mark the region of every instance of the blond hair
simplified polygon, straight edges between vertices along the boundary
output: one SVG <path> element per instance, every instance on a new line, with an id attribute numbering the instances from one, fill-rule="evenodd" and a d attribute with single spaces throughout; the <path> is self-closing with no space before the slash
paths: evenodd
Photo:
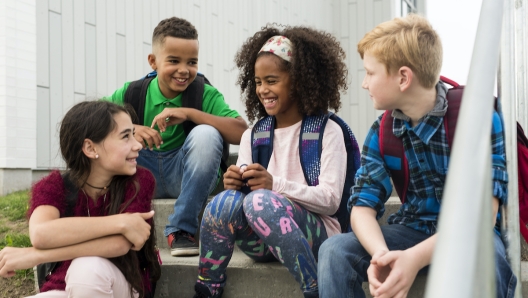
<path id="1" fill-rule="evenodd" d="M 438 81 L 442 63 L 442 45 L 438 35 L 431 25 L 425 18 L 415 14 L 410 14 L 402 18 L 397 18 L 380 24 L 364 36 L 358 44 L 358 51 L 362 59 L 367 51 L 369 55 L 374 56 L 380 63 L 384 64 L 388 73 L 393 73 L 403 66 L 409 67 L 414 73 L 421 85 L 426 88 L 433 88 Z"/>

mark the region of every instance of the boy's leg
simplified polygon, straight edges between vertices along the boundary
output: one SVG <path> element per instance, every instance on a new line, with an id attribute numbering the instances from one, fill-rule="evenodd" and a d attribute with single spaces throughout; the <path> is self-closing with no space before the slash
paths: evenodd
<path id="1" fill-rule="evenodd" d="M 161 169 L 162 161 L 165 155 L 169 154 L 165 152 L 150 151 L 149 149 L 143 149 L 139 151 L 139 155 L 137 159 L 137 164 L 149 170 L 153 175 L 155 179 L 156 183 L 156 187 L 155 191 L 154 198 L 166 198 L 169 196 L 164 188 L 163 189 L 164 182 L 162 179 Z M 178 152 L 175 149 L 174 152 Z"/>
<path id="2" fill-rule="evenodd" d="M 193 238 L 198 228 L 198 216 L 206 202 L 208 196 L 215 187 L 218 179 L 218 172 L 222 151 L 222 137 L 216 129 L 208 125 L 198 125 L 189 134 L 180 150 L 176 153 L 175 158 L 165 159 L 162 166 L 162 180 L 165 184 L 164 186 L 171 197 L 177 197 L 173 214 L 169 215 L 168 221 L 164 233 L 168 237 L 172 255 L 193 255 L 198 254 L 198 244 Z"/>
<path id="3" fill-rule="evenodd" d="M 244 212 L 250 227 L 268 247 L 273 254 L 289 271 L 296 279 L 304 293 L 305 297 L 318 297 L 317 272 L 317 253 L 322 242 L 328 238 L 322 220 L 316 215 L 306 210 L 302 206 L 291 201 L 280 194 L 269 190 L 261 189 L 248 194 L 244 201 Z"/>
<path id="4" fill-rule="evenodd" d="M 318 275 L 319 283 L 319 293 L 321 298 L 350 297 L 366 297 L 362 287 L 362 283 L 367 280 L 367 270 L 370 265 L 371 257 L 358 240 L 353 232 L 337 235 L 331 237 L 323 243 L 319 251 Z M 404 250 L 413 246 L 427 239 L 429 235 L 398 224 L 381 226 L 381 230 L 389 250 Z"/>
<path id="5" fill-rule="evenodd" d="M 506 258 L 506 251 L 503 243 L 500 237 L 494 232 L 495 259 L 496 277 L 496 298 L 509 298 L 514 297 L 517 280 L 516 276 L 513 273 L 509 263 Z"/>
<path id="6" fill-rule="evenodd" d="M 227 190 L 215 196 L 205 209 L 202 220 L 200 234 L 200 243 L 199 274 L 195 287 L 195 291 L 209 297 L 219 297 L 223 291 L 226 280 L 225 272 L 233 253 L 235 242 L 241 247 L 243 251 L 251 257 L 257 260 L 264 260 L 273 258 L 267 249 L 262 246 L 260 240 L 256 234 L 249 227 L 242 206 L 244 194 L 238 191 L 231 190 Z"/>

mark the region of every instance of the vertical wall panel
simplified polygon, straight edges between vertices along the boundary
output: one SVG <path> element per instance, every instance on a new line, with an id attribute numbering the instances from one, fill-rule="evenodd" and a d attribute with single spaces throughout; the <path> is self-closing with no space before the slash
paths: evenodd
<path id="1" fill-rule="evenodd" d="M 97 93 L 97 72 L 96 49 L 96 31 L 95 26 L 87 23 L 85 25 L 85 55 L 86 83 L 86 96 L 90 98 L 96 98 L 98 94 Z"/>
<path id="2" fill-rule="evenodd" d="M 50 107 L 49 111 L 50 115 L 50 128 L 51 138 L 49 146 L 50 150 L 50 158 L 51 164 L 60 164 L 60 159 L 57 155 L 59 151 L 58 140 L 58 136 L 56 128 L 63 115 L 63 110 L 62 75 L 62 34 L 61 15 L 50 11 L 49 13 L 50 43 L 50 53 L 54 53 L 50 57 Z"/>
<path id="3" fill-rule="evenodd" d="M 118 86 L 116 70 L 117 72 L 117 63 L 116 58 L 119 53 L 116 53 L 116 28 L 117 24 L 116 11 L 116 0 L 106 0 L 106 31 L 106 64 L 104 69 L 107 76 L 106 83 L 106 88 L 103 94 L 100 94 L 100 96 L 106 96 L 111 94 Z M 120 6 L 117 10 L 123 10 Z M 121 82 L 118 84 L 122 84 Z"/>
<path id="4" fill-rule="evenodd" d="M 45 87 L 37 87 L 37 127 L 38 131 L 37 136 L 37 167 L 50 167 L 51 163 L 51 156 L 50 139 L 52 139 L 52 131 L 50 126 L 51 122 L 50 117 L 50 102 L 49 89 Z"/>
<path id="5" fill-rule="evenodd" d="M 126 1 L 127 5 L 125 5 L 125 10 L 126 12 L 125 17 L 125 21 L 126 53 L 126 65 L 127 63 L 126 76 L 128 82 L 136 78 L 135 73 L 135 46 L 134 48 L 135 43 L 134 32 L 136 23 L 135 20 L 135 9 L 132 1 Z"/>
<path id="6" fill-rule="evenodd" d="M 126 52 L 126 39 L 123 35 L 117 34 L 116 39 L 116 54 L 114 57 L 116 61 L 117 84 L 116 89 L 122 87 L 126 80 L 127 67 L 126 60 L 126 55 L 124 55 Z M 110 90 L 109 95 L 114 91 Z"/>
<path id="7" fill-rule="evenodd" d="M 126 30 L 125 29 L 125 12 L 126 14 L 125 5 L 125 0 L 115 0 L 115 4 L 116 10 L 115 8 L 116 26 L 116 32 L 122 35 L 125 35 Z"/>
<path id="8" fill-rule="evenodd" d="M 107 94 L 107 66 L 107 32 L 106 28 L 107 24 L 106 19 L 106 0 L 96 0 L 96 48 L 97 78 L 97 92 L 96 96 L 99 97 L 103 96 Z"/>
<path id="9" fill-rule="evenodd" d="M 74 44 L 74 54 L 73 52 L 74 60 L 73 62 L 74 66 L 74 92 L 77 94 L 86 94 L 86 82 L 85 59 L 85 6 L 83 2 L 79 1 L 75 1 L 73 4 L 73 11 L 74 19 L 73 17 L 74 26 L 73 30 L 74 34 L 73 38 Z"/>
<path id="10" fill-rule="evenodd" d="M 62 45 L 62 71 L 59 76 L 62 76 L 62 83 L 63 95 L 62 110 L 64 114 L 70 109 L 74 102 L 74 43 L 73 2 L 69 1 L 62 1 L 62 12 L 61 16 L 62 22 L 62 39 L 61 37 Z"/>
<path id="11" fill-rule="evenodd" d="M 36 1 L 36 18 L 37 24 L 36 28 L 37 36 L 37 85 L 49 87 L 49 64 L 50 60 L 49 53 L 49 16 L 48 1 Z"/>
<path id="12" fill-rule="evenodd" d="M 96 0 L 84 0 L 85 6 L 85 19 L 86 23 L 93 25 L 97 24 L 96 23 Z"/>

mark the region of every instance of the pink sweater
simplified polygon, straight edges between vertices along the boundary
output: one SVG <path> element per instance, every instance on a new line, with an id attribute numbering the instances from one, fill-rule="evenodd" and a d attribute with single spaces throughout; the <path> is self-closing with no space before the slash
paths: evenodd
<path id="1" fill-rule="evenodd" d="M 299 153 L 299 137 L 301 125 L 301 121 L 289 127 L 275 129 L 273 143 L 274 149 L 267 170 L 273 177 L 273 190 L 300 204 L 308 210 L 319 215 L 324 223 L 328 237 L 340 233 L 340 226 L 337 220 L 331 216 L 337 211 L 340 203 L 345 180 L 347 157 L 342 130 L 334 121 L 328 121 L 324 131 L 321 161 L 321 172 L 319 178 L 319 185 L 314 187 L 307 184 L 301 167 Z M 252 164 L 251 145 L 251 128 L 244 132 L 241 140 L 237 165 Z"/>
<path id="2" fill-rule="evenodd" d="M 33 186 L 28 214 L 29 217 L 37 207 L 43 205 L 50 205 L 58 209 L 62 218 L 66 212 L 65 195 L 65 189 L 62 177 L 59 171 L 54 171 Z M 135 176 L 136 180 L 139 184 L 139 191 L 134 199 L 123 213 L 147 212 L 151 210 L 151 200 L 153 196 L 155 185 L 155 181 L 153 175 L 146 169 L 138 167 Z M 97 204 L 92 200 L 87 198 L 82 191 L 79 191 L 76 205 L 74 211 L 74 216 L 84 217 L 88 216 L 87 211 L 87 203 L 90 207 L 90 214 L 92 217 L 97 216 L 102 216 L 104 208 L 102 197 L 97 200 Z M 65 290 L 65 279 L 66 273 L 71 263 L 71 259 L 60 263 L 48 277 L 41 291 L 44 292 L 52 290 Z M 128 187 L 125 196 L 125 203 L 135 195 L 135 187 Z M 145 287 L 151 286 L 145 278 Z M 108 198 L 105 205 L 109 205 Z M 148 222 L 152 225 L 152 222 Z"/>

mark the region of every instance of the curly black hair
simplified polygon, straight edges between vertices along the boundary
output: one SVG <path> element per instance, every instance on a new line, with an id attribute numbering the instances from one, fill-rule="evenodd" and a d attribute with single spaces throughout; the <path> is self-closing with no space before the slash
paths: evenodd
<path id="1" fill-rule="evenodd" d="M 167 36 L 178 38 L 193 40 L 198 40 L 198 33 L 195 27 L 191 23 L 184 19 L 175 17 L 171 17 L 163 20 L 156 26 L 153 32 L 152 45 L 158 44 L 162 44 Z"/>
<path id="2" fill-rule="evenodd" d="M 298 101 L 299 112 L 303 115 L 313 115 L 319 113 L 326 113 L 330 108 L 337 112 L 341 106 L 340 97 L 340 91 L 347 91 L 347 80 L 348 72 L 345 62 L 346 54 L 335 37 L 329 33 L 302 26 L 285 26 L 273 24 L 269 24 L 247 39 L 235 56 L 235 62 L 240 71 L 237 83 L 240 87 L 243 99 L 246 106 L 246 113 L 250 123 L 267 116 L 267 114 L 256 93 L 255 72 L 255 64 L 258 57 L 269 53 L 258 53 L 268 39 L 276 35 L 286 36 L 292 42 L 293 52 L 291 63 L 281 59 L 281 68 L 289 72 L 291 83 L 290 97 Z M 276 27 L 282 27 L 281 31 Z"/>

